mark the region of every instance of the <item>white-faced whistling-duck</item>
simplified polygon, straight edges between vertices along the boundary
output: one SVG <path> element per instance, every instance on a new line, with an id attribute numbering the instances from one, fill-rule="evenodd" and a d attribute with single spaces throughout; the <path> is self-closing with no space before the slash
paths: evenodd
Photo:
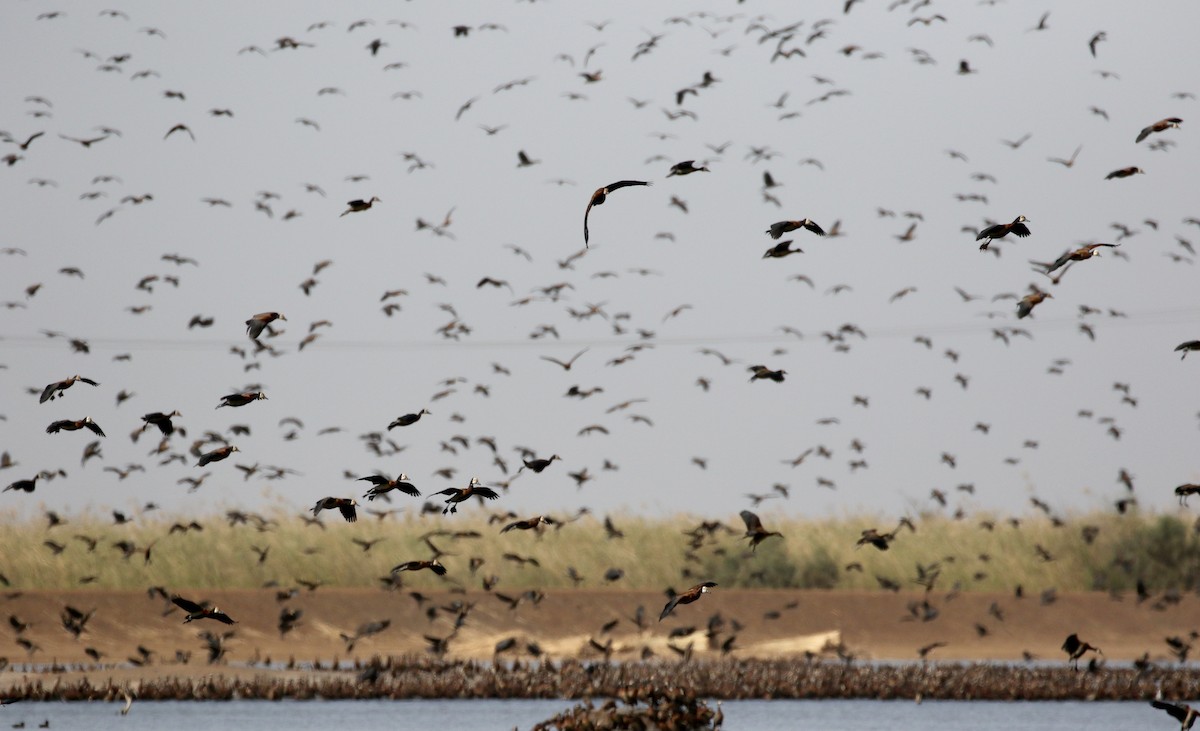
<path id="1" fill-rule="evenodd" d="M 1032 233 L 1025 223 L 1029 220 L 1024 215 L 1020 215 L 1011 222 L 992 225 L 980 231 L 976 237 L 976 241 L 983 240 L 980 250 L 986 250 L 993 239 L 1003 238 L 1011 233 L 1019 237 L 1027 237 Z"/>
<path id="2" fill-rule="evenodd" d="M 1170 715 L 1181 723 L 1180 727 L 1181 731 L 1187 731 L 1192 728 L 1200 712 L 1186 704 L 1169 702 L 1155 699 L 1150 702 L 1154 708 L 1166 711 Z"/>
<path id="3" fill-rule="evenodd" d="M 742 510 L 739 514 L 746 526 L 746 532 L 744 537 L 749 539 L 752 551 L 755 551 L 758 544 L 764 540 L 772 536 L 777 536 L 782 537 L 781 532 L 772 532 L 766 531 L 761 522 L 760 518 L 754 513 L 747 510 Z"/>
<path id="4" fill-rule="evenodd" d="M 510 523 L 501 529 L 500 533 L 505 533 L 515 529 L 518 530 L 531 530 L 538 529 L 541 524 L 553 525 L 556 521 L 546 516 L 539 515 L 529 519 L 517 521 Z"/>
<path id="5" fill-rule="evenodd" d="M 404 571 L 415 571 L 425 569 L 431 570 L 436 574 L 443 577 L 447 572 L 446 568 L 435 558 L 430 560 L 415 560 L 402 563 L 394 567 L 391 571 L 392 574 Z"/>
<path id="6" fill-rule="evenodd" d="M 189 600 L 177 595 L 172 595 L 171 601 L 188 613 L 183 623 L 188 623 L 195 620 L 206 619 L 213 619 L 226 624 L 234 624 L 236 622 L 223 612 L 215 607 L 208 607 Z"/>
<path id="7" fill-rule="evenodd" d="M 158 428 L 163 436 L 170 436 L 174 433 L 175 429 L 172 418 L 177 417 L 181 417 L 181 413 L 177 409 L 169 413 L 155 412 L 144 415 L 141 419 L 144 421 L 143 430 L 147 427 L 152 425 Z"/>
<path id="8" fill-rule="evenodd" d="M 527 468 L 534 472 L 539 474 L 545 470 L 553 461 L 562 459 L 556 454 L 547 459 L 543 459 L 523 460 L 523 466 L 521 469 Z"/>
<path id="9" fill-rule="evenodd" d="M 1135 144 L 1139 143 L 1152 134 L 1165 131 L 1172 128 L 1179 128 L 1183 120 L 1177 117 L 1172 117 L 1160 120 L 1142 129 L 1135 140 Z"/>
<path id="10" fill-rule="evenodd" d="M 708 581 L 700 584 L 696 585 L 684 592 L 673 596 L 666 604 L 659 618 L 660 622 L 672 612 L 678 604 L 689 604 L 696 601 L 705 593 L 709 593 L 712 588 L 717 586 L 716 582 Z"/>
<path id="11" fill-rule="evenodd" d="M 1187 352 L 1192 351 L 1200 351 L 1200 340 L 1193 340 L 1184 342 L 1175 347 L 1174 351 L 1178 352 L 1182 351 L 1181 360 L 1186 358 Z"/>
<path id="12" fill-rule="evenodd" d="M 431 413 L 423 409 L 418 412 L 406 414 L 396 418 L 388 426 L 389 431 L 395 427 L 404 427 L 409 426 L 415 423 L 420 419 L 422 415 L 427 415 Z"/>
<path id="13" fill-rule="evenodd" d="M 55 434 L 62 430 L 71 431 L 75 431 L 85 428 L 102 438 L 106 436 L 100 427 L 89 416 L 79 420 L 59 420 L 54 422 L 47 427 L 46 433 L 51 434 Z"/>
<path id="14" fill-rule="evenodd" d="M 770 369 L 764 365 L 754 365 L 747 368 L 752 374 L 750 381 L 752 382 L 756 380 L 765 379 L 779 383 L 783 382 L 786 375 L 786 371 L 781 369 L 777 370 Z"/>
<path id="15" fill-rule="evenodd" d="M 815 222 L 807 218 L 797 220 L 782 221 L 771 224 L 770 228 L 766 232 L 774 239 L 778 239 L 785 233 L 802 228 L 821 236 L 826 235 L 824 230 Z"/>
<path id="16" fill-rule="evenodd" d="M 564 362 L 549 356 L 540 356 L 540 358 L 547 361 L 558 365 L 568 372 L 572 367 L 577 359 L 589 350 L 589 348 L 585 348 L 573 356 L 568 361 Z"/>
<path id="17" fill-rule="evenodd" d="M 369 210 L 375 202 L 381 202 L 380 198 L 374 196 L 368 200 L 356 199 L 348 202 L 348 209 L 338 216 L 341 217 L 353 212 L 359 212 Z"/>
<path id="18" fill-rule="evenodd" d="M 94 386 L 99 386 L 97 382 L 79 375 L 74 375 L 64 380 L 47 385 L 39 398 L 39 402 L 43 403 L 49 400 L 53 400 L 57 397 L 62 396 L 64 391 L 69 388 L 76 382 L 82 382 Z"/>
<path id="19" fill-rule="evenodd" d="M 1030 315 L 1035 307 L 1047 298 L 1052 298 L 1051 294 L 1042 291 L 1035 288 L 1034 291 L 1024 297 L 1018 302 L 1017 309 L 1017 313 L 1018 319 L 1022 319 Z"/>
<path id="20" fill-rule="evenodd" d="M 1049 274 L 1073 261 L 1082 261 L 1099 255 L 1099 249 L 1102 247 L 1115 247 L 1119 246 L 1118 244 L 1098 243 L 1093 243 L 1065 253 L 1052 263 L 1045 266 L 1045 273 Z"/>
<path id="21" fill-rule="evenodd" d="M 312 510 L 315 518 L 324 509 L 337 509 L 347 522 L 355 522 L 357 519 L 356 507 L 358 504 L 355 499 L 349 498 L 326 497 L 317 501 Z"/>
<path id="22" fill-rule="evenodd" d="M 1105 180 L 1126 178 L 1136 174 L 1145 174 L 1144 170 L 1135 166 L 1129 166 L 1111 172 L 1105 176 Z"/>
<path id="23" fill-rule="evenodd" d="M 697 172 L 709 172 L 708 168 L 703 166 L 697 167 L 694 160 L 686 160 L 672 165 L 667 177 L 676 176 L 681 176 Z"/>
<path id="24" fill-rule="evenodd" d="M 782 258 L 795 253 L 803 253 L 803 249 L 791 249 L 790 246 L 794 240 L 785 240 L 766 250 L 762 258 Z"/>
<path id="25" fill-rule="evenodd" d="M 861 536 L 856 543 L 856 548 L 869 544 L 882 551 L 888 550 L 890 545 L 890 541 L 895 538 L 895 533 L 887 533 L 881 534 L 876 529 L 872 528 L 861 531 Z"/>
<path id="26" fill-rule="evenodd" d="M 1192 495 L 1200 494 L 1200 485 L 1191 483 L 1180 485 L 1174 489 L 1174 493 L 1179 499 L 1181 506 L 1187 506 L 1187 498 Z"/>
<path id="27" fill-rule="evenodd" d="M 223 460 L 229 457 L 232 453 L 240 451 L 238 447 L 232 445 L 228 445 L 215 449 L 200 456 L 197 466 L 205 466 L 210 463 Z"/>
<path id="28" fill-rule="evenodd" d="M 255 315 L 246 321 L 247 333 L 251 339 L 257 340 L 264 329 L 272 322 L 276 320 L 281 320 L 286 321 L 286 317 L 277 312 L 263 312 Z"/>
<path id="29" fill-rule="evenodd" d="M 265 393 L 261 392 L 244 392 L 232 394 L 221 397 L 222 403 L 218 404 L 217 409 L 224 406 L 235 407 L 243 406 L 257 400 L 263 400 L 267 399 Z"/>
<path id="30" fill-rule="evenodd" d="M 584 229 L 585 247 L 588 246 L 589 237 L 588 220 L 592 206 L 602 205 L 606 200 L 608 195 L 618 189 L 629 186 L 647 186 L 652 184 L 646 181 L 628 180 L 622 180 L 597 189 L 592 195 L 585 210 Z"/>
<path id="31" fill-rule="evenodd" d="M 443 494 L 449 496 L 445 502 L 446 506 L 442 514 L 457 513 L 457 504 L 475 496 L 491 500 L 497 499 L 500 495 L 494 490 L 481 484 L 478 478 L 472 477 L 466 488 L 448 488 L 433 494 Z"/>
<path id="32" fill-rule="evenodd" d="M 1103 654 L 1101 649 L 1079 639 L 1077 633 L 1071 633 L 1065 640 L 1061 649 L 1068 654 L 1070 667 L 1078 668 L 1078 661 L 1086 652 L 1091 651 L 1101 654 Z"/>
<path id="33" fill-rule="evenodd" d="M 360 478 L 358 480 L 371 482 L 373 486 L 364 494 L 364 498 L 370 501 L 385 494 L 394 489 L 414 497 L 422 496 L 420 491 L 408 481 L 409 477 L 402 472 L 394 481 L 382 475 L 371 475 Z"/>

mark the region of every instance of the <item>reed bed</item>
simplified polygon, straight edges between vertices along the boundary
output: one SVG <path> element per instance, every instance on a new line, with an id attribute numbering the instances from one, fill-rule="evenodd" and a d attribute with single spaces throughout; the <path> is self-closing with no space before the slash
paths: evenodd
<path id="1" fill-rule="evenodd" d="M 333 510 L 316 526 L 281 510 L 261 515 L 213 514 L 200 517 L 144 513 L 121 525 L 95 515 L 75 515 L 57 527 L 0 514 L 0 574 L 16 589 L 141 588 L 152 585 L 205 588 L 248 588 L 310 581 L 329 586 L 384 586 L 392 567 L 403 561 L 439 556 L 449 571 L 444 579 L 423 571 L 405 575 L 405 584 L 414 588 L 459 585 L 474 588 L 487 578 L 502 577 L 506 590 L 564 588 L 577 584 L 568 574 L 573 570 L 583 586 L 652 589 L 712 579 L 725 586 L 842 589 L 918 588 L 919 567 L 942 589 L 1009 591 L 1015 589 L 1072 591 L 1133 589 L 1140 580 L 1148 590 L 1193 590 L 1200 586 L 1200 538 L 1191 524 L 1173 515 L 1096 513 L 1055 520 L 1038 516 L 1013 522 L 995 515 L 958 520 L 939 514 L 913 518 L 914 530 L 866 517 L 773 520 L 762 512 L 767 529 L 782 532 L 750 551 L 738 516 L 727 517 L 722 528 L 690 539 L 702 519 L 686 516 L 650 519 L 629 515 L 611 516 L 622 537 L 611 537 L 600 520 L 587 516 L 538 531 L 499 532 L 504 523 L 466 509 L 457 516 L 390 516 L 382 520 L 363 514 L 356 523 L 344 523 Z M 867 528 L 896 533 L 887 551 L 855 543 Z M 353 540 L 380 541 L 366 550 Z M 621 578 L 605 580 L 605 573 L 619 569 Z M 471 559 L 484 561 L 472 572 Z"/>

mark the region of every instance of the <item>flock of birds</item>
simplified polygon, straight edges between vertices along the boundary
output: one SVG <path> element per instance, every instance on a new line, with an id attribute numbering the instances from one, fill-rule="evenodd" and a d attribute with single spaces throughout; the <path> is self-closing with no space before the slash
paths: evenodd
<path id="1" fill-rule="evenodd" d="M 441 515 L 484 501 L 577 503 L 576 489 L 604 490 L 611 506 L 632 505 L 658 490 L 672 509 L 728 511 L 724 486 L 707 469 L 748 470 L 751 505 L 809 492 L 829 506 L 899 453 L 925 456 L 917 478 L 968 461 L 930 442 L 941 426 L 913 430 L 942 378 L 954 400 L 945 419 L 985 437 L 1002 420 L 1009 452 L 999 468 L 970 446 L 978 482 L 1038 484 L 1028 471 L 995 480 L 988 473 L 1033 462 L 1041 442 L 1101 451 L 1136 433 L 1140 445 L 1157 444 L 1167 429 L 1136 415 L 1140 399 L 1124 379 L 1101 408 L 1064 405 L 1097 394 L 1091 377 L 1074 372 L 1119 355 L 1134 325 L 1163 316 L 1091 303 L 1119 299 L 1092 261 L 1102 254 L 1158 309 L 1194 260 L 1194 211 L 1178 210 L 1174 180 L 1195 166 L 1180 110 L 1196 101 L 1186 88 L 1153 98 L 1153 109 L 1126 103 L 1120 74 L 1099 65 L 1108 53 L 1138 58 L 1117 33 L 1054 24 L 1051 12 L 1028 22 L 1000 1 L 961 10 L 970 28 L 928 0 L 846 1 L 811 19 L 783 18 L 795 8 L 698 10 L 666 19 L 575 22 L 576 53 L 545 53 L 540 3 L 506 9 L 506 22 L 435 24 L 444 7 L 398 19 L 329 20 L 249 39 L 264 17 L 221 29 L 211 63 L 222 72 L 220 86 L 184 67 L 173 39 L 190 31 L 125 10 L 33 12 L 23 5 L 2 10 L 7 25 L 29 30 L 12 45 L 39 59 L 43 74 L 3 82 L 0 185 L 15 208 L 0 245 L 2 460 L 7 508 L 25 496 L 71 504 L 101 463 L 135 494 L 195 512 L 192 493 L 242 499 L 232 475 L 290 481 L 289 495 L 320 495 L 310 513 L 334 510 L 353 523 L 361 501 L 442 495 Z M 961 128 L 955 142 L 914 138 L 902 144 L 939 157 L 929 177 L 892 166 L 896 152 L 853 140 L 895 134 L 862 116 L 907 118 L 870 76 L 883 68 L 928 93 L 951 83 L 964 98 L 1003 67 L 992 55 L 1034 53 L 1044 38 L 1064 60 L 1054 74 L 1103 99 L 1067 123 L 1024 102 L 987 101 L 1033 132 L 1003 144 L 1019 159 L 994 161 L 992 141 Z M 971 398 L 995 368 L 1023 368 L 1048 340 L 1075 355 L 1052 360 L 1038 395 L 1080 388 L 1057 402 L 1006 395 L 981 419 Z M 1169 347 L 1121 365 L 1130 378 L 1146 360 L 1144 385 L 1178 425 L 1195 405 L 1160 381 Z M 1038 197 L 1074 184 L 1081 169 L 1093 178 L 1057 203 L 1101 217 L 1153 209 L 1135 223 L 1068 221 Z M 925 298 L 927 314 L 965 306 L 972 322 L 932 335 L 893 309 Z M 443 78 L 477 87 L 537 48 L 536 68 L 460 103 Z M 1068 158 L 1027 156 L 1031 138 L 1065 136 L 1083 144 Z M 344 469 L 345 487 L 331 490 L 336 462 L 362 461 L 362 447 L 373 460 L 406 465 L 394 480 L 379 467 Z M 993 296 L 945 283 L 949 265 L 981 271 L 979 289 L 1005 282 Z M 920 512 L 946 505 L 948 489 L 937 487 L 899 499 Z M 714 588 L 711 580 L 669 595 L 660 620 Z M 897 203 L 845 201 L 870 175 Z M 1131 468 L 1107 471 L 1124 490 L 1113 501 L 1122 512 L 1136 503 Z M 755 512 L 741 511 L 751 548 L 772 535 Z M 581 196 L 571 176 L 628 176 Z M 510 515 L 503 530 L 538 530 L 555 518 Z M 1161 456 L 1128 449 L 1121 457 L 1161 476 Z M 809 488 L 784 482 L 796 469 L 824 460 Z M 405 559 L 393 571 L 448 571 L 437 559 Z M 977 491 L 970 479 L 953 479 L 964 518 Z M 131 425 L 130 443 L 117 446 L 98 423 Z M 1074 230 L 1112 232 L 1113 241 L 1059 241 Z M 1042 469 L 1055 478 L 1080 468 L 1073 453 Z M 1200 344 L 1182 327 L 1171 344 L 1183 359 Z M 1120 214 L 1092 209 L 1091 196 L 1118 195 Z M 1084 436 L 1043 432 L 1041 426 L 1083 421 Z M 176 597 L 191 619 L 229 617 Z M 400 356 L 367 352 L 394 338 L 411 344 Z M 691 435 L 704 432 L 711 452 L 684 457 Z M 896 504 L 896 497 L 857 492 L 852 505 Z M 288 177 L 302 162 L 323 173 L 319 183 Z M 957 232 L 947 201 L 974 208 Z M 416 217 L 409 211 L 449 200 L 448 214 Z M 942 65 L 926 46 L 972 58 Z M 279 421 L 227 421 L 258 408 Z M 313 108 L 323 110 L 282 122 L 282 107 Z M 722 131 L 771 137 L 707 142 Z M 568 361 L 547 353 L 557 342 L 578 350 Z M 636 142 L 649 135 L 658 153 L 643 160 Z M 79 467 L 70 434 L 88 432 Z M 87 29 L 95 46 L 81 49 L 71 30 Z M 353 420 L 310 433 L 312 419 Z M 855 166 L 859 151 L 880 159 L 869 171 Z M 284 311 L 310 322 L 297 338 Z M 863 535 L 860 541 L 886 549 L 888 534 Z M 782 258 L 812 265 L 781 276 Z M 151 399 L 171 410 L 128 413 Z M 1196 319 L 1194 301 L 1166 313 Z M 150 428 L 160 439 L 149 451 L 137 440 Z M 187 494 L 162 495 L 164 482 L 188 486 Z M 918 281 L 887 294 L 894 275 Z M 947 179 L 973 186 L 965 193 L 939 187 Z M 1106 171 L 1132 156 L 1156 161 Z M 625 394 L 598 411 L 593 396 Z M 1127 196 L 1095 188 L 1098 184 L 1130 186 Z M 992 158 L 997 173 L 964 168 Z M 399 123 L 406 150 L 388 147 Z M 902 233 L 883 234 L 892 219 L 906 221 Z M 989 371 L 974 380 L 959 359 Z M 839 487 L 833 455 L 847 456 Z M 1184 474 L 1176 495 L 1195 492 Z M 231 192 L 193 194 L 220 183 Z M 1051 325 L 1022 327 L 1048 313 Z"/>

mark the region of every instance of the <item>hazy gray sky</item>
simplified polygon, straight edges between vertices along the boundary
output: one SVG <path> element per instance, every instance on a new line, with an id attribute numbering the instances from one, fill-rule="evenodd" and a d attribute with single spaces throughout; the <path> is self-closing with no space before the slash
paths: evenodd
<path id="1" fill-rule="evenodd" d="M 512 479 L 522 447 L 563 457 L 542 474 L 522 474 L 494 507 L 524 514 L 575 509 L 729 516 L 780 482 L 792 496 L 763 503 L 760 514 L 897 514 L 938 508 L 929 491 L 939 488 L 966 511 L 1026 512 L 1034 494 L 1062 512 L 1109 508 L 1127 493 L 1116 477 L 1127 468 L 1142 508 L 1175 511 L 1174 486 L 1198 480 L 1198 354 L 1181 362 L 1174 346 L 1200 337 L 1195 256 L 1179 239 L 1200 244 L 1196 179 L 1194 3 L 933 3 L 917 9 L 864 0 L 844 14 L 841 2 L 559 3 L 118 3 L 116 17 L 89 3 L 14 2 L 0 6 L 0 125 L 16 142 L 0 144 L 5 212 L 0 244 L 26 253 L 1 255 L 0 378 L 0 448 L 20 464 L 0 472 L 2 485 L 59 466 L 70 476 L 0 498 L 2 509 L 130 507 L 152 500 L 173 511 L 199 512 L 280 502 L 299 512 L 324 495 L 361 495 L 366 485 L 344 476 L 406 472 L 422 491 Z M 144 412 L 181 410 L 175 453 L 213 430 L 242 450 L 224 463 L 159 465 L 153 433 L 129 440 Z M 770 223 L 807 217 L 842 237 L 788 234 L 805 253 L 764 261 Z M 1120 242 L 1119 252 L 1075 264 L 1056 286 L 1029 266 L 1086 242 Z M 272 355 L 254 356 L 242 322 L 267 310 L 287 315 Z M 45 434 L 49 422 L 91 415 L 104 429 L 103 459 L 79 465 L 88 432 Z M 1033 235 L 980 253 L 972 231 L 1024 214 Z M 404 451 L 381 459 L 360 438 L 423 406 L 433 414 L 388 434 Z M 582 215 L 594 188 L 624 178 L 654 182 L 617 191 L 590 215 L 592 247 L 582 257 Z M 100 381 L 42 405 L 32 391 L 76 373 Z M 214 411 L 222 395 L 258 383 L 270 400 Z M 245 480 L 234 464 L 288 467 L 297 472 L 280 481 Z M 1033 282 L 1054 295 L 1017 321 L 1016 300 Z M 1138 130 L 1171 115 L 1189 121 L 1135 145 Z M 785 382 L 748 381 L 753 363 L 787 370 Z M 666 178 L 670 164 L 692 158 L 712 171 Z M 349 199 L 380 197 L 372 210 L 340 217 Z M 497 467 L 478 436 L 494 437 L 510 474 Z M 676 92 L 700 84 L 707 70 L 718 80 L 677 103 Z M 43 330 L 89 341 L 87 355 Z M 563 397 L 571 386 L 604 390 L 586 399 Z M 193 494 L 176 480 L 213 473 Z M 578 490 L 567 473 L 586 469 L 595 478 Z M 1124 166 L 1143 167 L 1145 175 L 1104 180 Z M 125 481 L 101 469 L 145 465 Z M 437 332 L 455 319 L 465 328 L 454 340 Z M 565 360 L 586 348 L 569 372 L 541 357 Z M 415 222 L 439 223 L 453 210 L 442 237 Z M 779 184 L 768 201 L 761 190 L 767 170 Z M 214 318 L 211 328 L 187 328 L 194 314 Z M 848 323 L 866 334 L 826 339 Z M 276 50 L 283 36 L 312 46 Z M 297 351 L 313 321 L 320 337 Z M 784 463 L 820 445 L 800 466 Z M 538 291 L 563 283 L 558 300 Z M 485 276 L 512 287 L 475 286 Z M 538 163 L 518 168 L 519 150 Z"/>

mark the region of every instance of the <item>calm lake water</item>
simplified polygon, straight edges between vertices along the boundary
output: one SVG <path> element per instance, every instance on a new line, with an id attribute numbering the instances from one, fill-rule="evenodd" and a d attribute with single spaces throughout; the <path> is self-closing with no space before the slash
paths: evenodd
<path id="1" fill-rule="evenodd" d="M 0 730 L 23 721 L 29 730 L 48 720 L 52 729 L 192 731 L 251 729 L 257 731 L 327 729 L 362 731 L 405 729 L 436 729 L 440 731 L 528 728 L 574 705 L 570 700 L 437 700 L 391 701 L 364 700 L 360 701 L 328 701 L 136 702 L 128 716 L 118 715 L 123 703 L 42 703 L 24 702 L 0 708 Z M 860 731 L 864 728 L 918 729 L 922 731 L 1003 730 L 1039 731 L 1055 729 L 1122 730 L 1138 727 L 1172 729 L 1177 723 L 1145 702 L 976 702 L 930 701 L 919 704 L 909 701 L 738 701 L 723 703 L 728 730 L 818 729 L 822 731 Z"/>

